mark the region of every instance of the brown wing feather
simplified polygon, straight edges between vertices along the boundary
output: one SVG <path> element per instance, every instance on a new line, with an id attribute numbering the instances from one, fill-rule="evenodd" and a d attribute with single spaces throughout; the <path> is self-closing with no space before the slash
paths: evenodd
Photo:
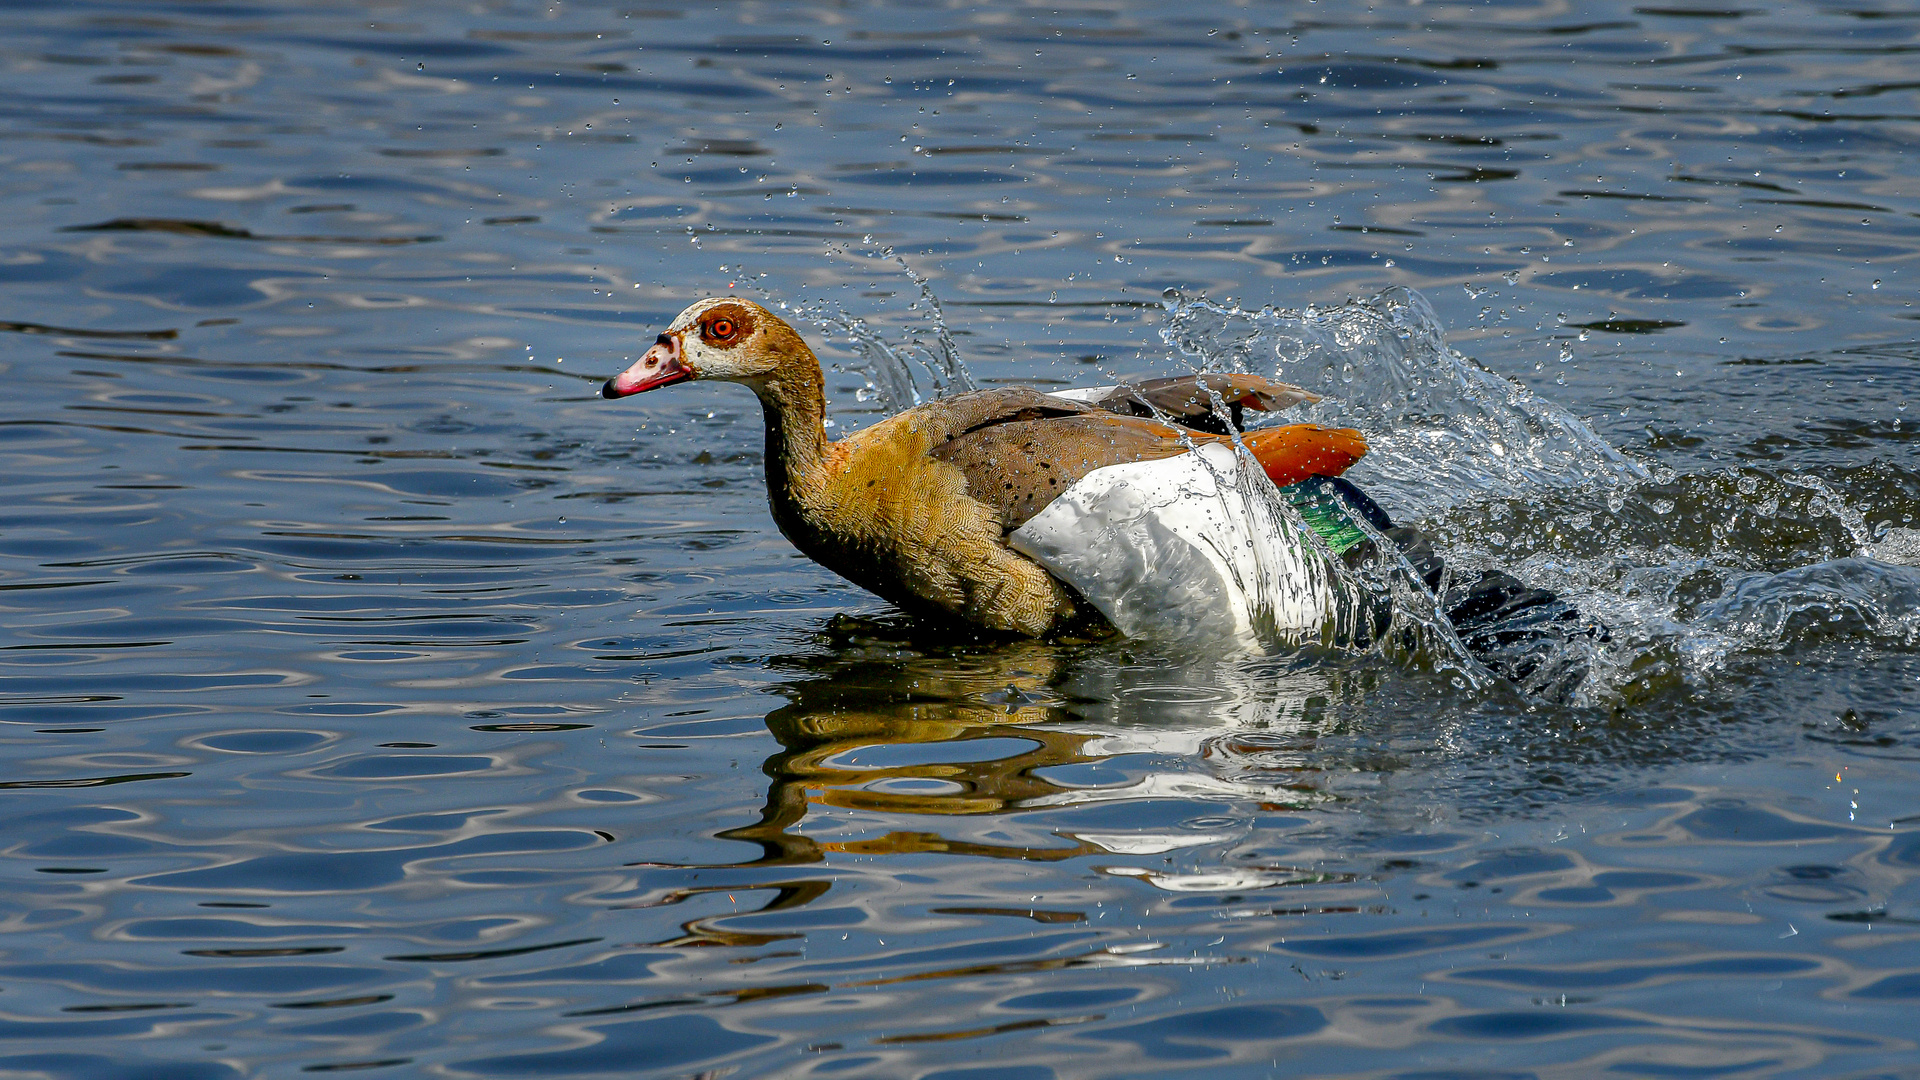
<path id="1" fill-rule="evenodd" d="M 1298 387 L 1272 382 L 1256 375 L 1240 373 L 1211 373 L 1154 379 L 1121 386 L 1089 403 L 1112 412 L 1146 417 L 1158 414 L 1184 425 L 1224 434 L 1213 410 L 1211 391 L 1218 394 L 1229 410 L 1233 426 L 1240 429 L 1243 410 L 1280 411 L 1298 404 L 1319 401 L 1319 397 Z"/>
<path id="2" fill-rule="evenodd" d="M 1003 423 L 1068 417 L 1093 411 L 1089 405 L 1053 397 L 1025 386 L 963 393 L 917 407 L 906 414 L 925 424 L 936 445 L 975 430 Z"/>
<path id="3" fill-rule="evenodd" d="M 979 427 L 932 448 L 931 456 L 958 467 L 966 477 L 969 496 L 996 511 L 1005 532 L 1018 528 L 1086 474 L 1109 465 L 1171 457 L 1190 450 L 1179 429 L 1159 422 L 1105 413 L 1090 413 L 1039 420 L 1017 420 Z M 1188 432 L 1187 438 L 1209 441 L 1211 437 Z"/>

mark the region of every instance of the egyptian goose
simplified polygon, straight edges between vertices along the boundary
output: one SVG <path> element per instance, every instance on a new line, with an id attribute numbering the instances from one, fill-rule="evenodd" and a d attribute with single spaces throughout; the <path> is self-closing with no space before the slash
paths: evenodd
<path id="1" fill-rule="evenodd" d="M 622 397 L 697 378 L 741 383 L 757 393 L 765 413 L 769 499 L 778 528 L 802 552 L 838 574 L 911 612 L 1037 637 L 1089 619 L 1088 607 L 1127 635 L 1256 637 L 1264 628 L 1316 629 L 1332 607 L 1326 560 L 1271 510 L 1272 499 L 1230 497 L 1230 489 L 1254 482 L 1240 473 L 1234 436 L 1213 409 L 1219 399 L 1237 422 L 1243 409 L 1275 410 L 1318 399 L 1302 390 L 1248 375 L 1198 375 L 1125 387 L 1054 393 L 1012 387 L 959 394 L 914 407 L 834 442 L 825 436 L 823 373 L 813 352 L 787 323 L 756 303 L 726 296 L 700 301 L 685 309 L 637 362 L 603 386 L 605 398 Z M 1368 450 L 1356 431 L 1297 425 L 1248 432 L 1237 437 L 1277 486 L 1340 473 Z"/>

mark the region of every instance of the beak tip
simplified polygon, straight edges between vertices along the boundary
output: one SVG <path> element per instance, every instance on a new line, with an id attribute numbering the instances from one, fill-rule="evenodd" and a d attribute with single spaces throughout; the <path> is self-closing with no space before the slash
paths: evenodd
<path id="1" fill-rule="evenodd" d="M 601 397 L 608 399 L 618 399 L 650 391 L 663 386 L 696 378 L 696 373 L 673 350 L 657 343 L 648 352 L 625 371 L 608 380 L 601 388 Z"/>

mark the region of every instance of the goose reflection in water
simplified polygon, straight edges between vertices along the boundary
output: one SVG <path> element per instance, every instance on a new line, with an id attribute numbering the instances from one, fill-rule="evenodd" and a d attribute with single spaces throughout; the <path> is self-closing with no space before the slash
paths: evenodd
<path id="1" fill-rule="evenodd" d="M 996 643 L 938 655 L 905 652 L 881 642 L 855 640 L 834 655 L 786 661 L 816 673 L 780 689 L 790 701 L 765 719 L 782 748 L 762 765 L 771 782 L 760 821 L 718 835 L 761 845 L 756 865 L 813 863 L 839 852 L 873 855 L 933 852 L 1038 861 L 1189 846 L 1200 838 L 1117 829 L 1110 814 L 1085 829 L 1059 827 L 1059 811 L 1148 798 L 1251 802 L 1266 811 L 1298 810 L 1325 799 L 1312 745 L 1335 697 L 1357 692 L 1356 680 L 1325 669 L 1294 671 L 1240 660 L 1177 665 L 1142 662 L 1106 647 L 1080 649 L 1027 642 Z M 984 829 L 978 820 L 941 826 L 940 820 L 988 816 L 1003 818 Z M 1047 811 L 1051 823 L 1038 831 L 1020 815 Z M 897 828 L 906 817 L 928 819 L 923 829 Z"/>

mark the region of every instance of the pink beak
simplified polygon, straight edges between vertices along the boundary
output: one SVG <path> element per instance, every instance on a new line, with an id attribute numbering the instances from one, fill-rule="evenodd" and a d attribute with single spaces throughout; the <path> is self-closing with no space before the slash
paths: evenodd
<path id="1" fill-rule="evenodd" d="M 601 392 L 603 397 L 612 399 L 645 392 L 663 386 L 695 378 L 695 371 L 682 361 L 678 340 L 664 332 L 642 357 L 624 372 L 605 383 Z"/>

